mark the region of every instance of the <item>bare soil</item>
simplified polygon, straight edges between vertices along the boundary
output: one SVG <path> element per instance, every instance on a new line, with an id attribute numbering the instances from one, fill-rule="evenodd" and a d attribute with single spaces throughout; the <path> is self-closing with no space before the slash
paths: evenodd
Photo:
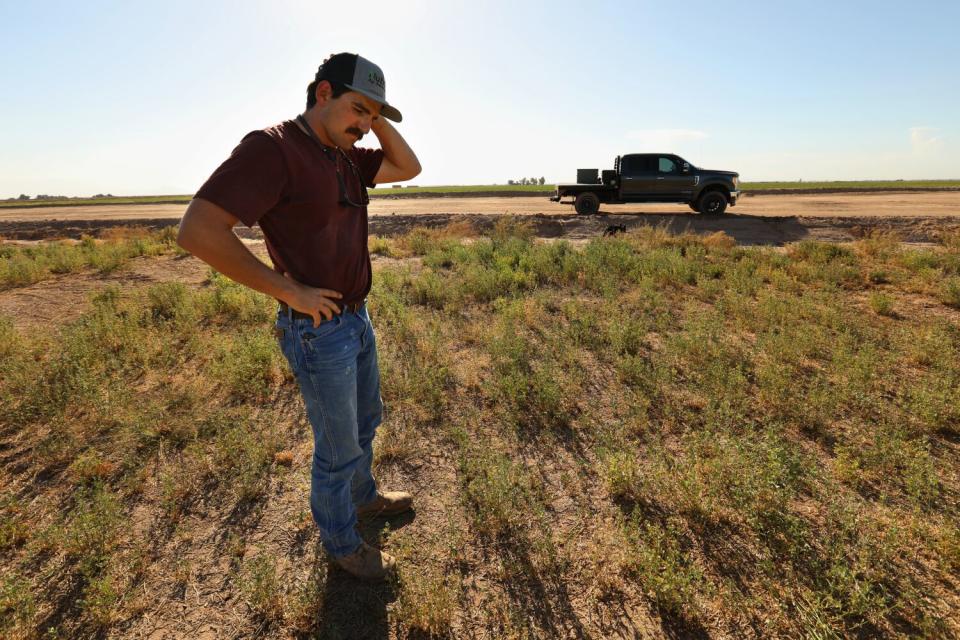
<path id="1" fill-rule="evenodd" d="M 11 319 L 16 327 L 25 331 L 38 326 L 60 325 L 77 318 L 88 309 L 90 297 L 112 284 L 126 289 L 147 286 L 163 282 L 178 282 L 191 286 L 200 286 L 206 279 L 210 268 L 199 260 L 190 256 L 178 257 L 162 256 L 136 258 L 124 267 L 111 274 L 100 274 L 92 271 L 62 275 L 26 286 L 0 291 L 0 315 Z"/>
<path id="2" fill-rule="evenodd" d="M 65 274 L 29 285 L 0 291 L 0 317 L 8 317 L 18 329 L 25 331 L 33 330 L 38 326 L 53 326 L 67 323 L 77 318 L 90 308 L 90 298 L 109 286 L 118 286 L 128 290 L 165 282 L 177 282 L 193 287 L 202 286 L 209 278 L 210 267 L 192 256 L 138 257 L 122 268 L 110 274 L 101 274 L 91 271 Z M 247 241 L 248 246 L 260 259 L 269 264 L 270 260 L 263 241 Z M 372 259 L 375 270 L 383 265 L 398 263 L 395 259 L 374 255 Z M 412 258 L 405 261 L 409 263 L 418 261 Z"/>
<path id="3" fill-rule="evenodd" d="M 440 226 L 456 219 L 468 219 L 480 229 L 491 227 L 503 215 L 531 216 L 539 235 L 547 237 L 591 237 L 603 232 L 610 224 L 667 226 L 670 230 L 706 233 L 722 230 L 742 244 L 781 244 L 807 239 L 848 242 L 876 229 L 897 231 L 906 242 L 934 242 L 942 231 L 960 229 L 960 191 L 932 192 L 894 192 L 770 195 L 746 196 L 724 216 L 708 217 L 693 213 L 686 205 L 664 204 L 603 205 L 598 215 L 577 216 L 569 205 L 556 204 L 543 197 L 374 199 L 369 206 L 372 234 L 390 236 L 404 233 L 416 225 Z M 176 224 L 185 209 L 183 205 L 114 205 L 106 206 L 47 207 L 40 209 L 16 209 L 0 211 L 0 236 L 10 239 L 39 239 L 97 234 L 100 230 L 114 226 L 135 224 L 155 228 Z M 258 230 L 237 229 L 242 237 L 259 238 Z"/>

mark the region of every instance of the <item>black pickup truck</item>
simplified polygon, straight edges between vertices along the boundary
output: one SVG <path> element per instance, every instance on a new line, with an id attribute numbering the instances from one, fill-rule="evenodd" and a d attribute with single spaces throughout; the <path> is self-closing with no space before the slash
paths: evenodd
<path id="1" fill-rule="evenodd" d="M 665 202 L 682 203 L 703 214 L 716 215 L 722 214 L 728 205 L 734 207 L 741 194 L 738 172 L 699 169 L 675 154 L 658 153 L 654 154 L 631 154 L 616 157 L 613 170 L 577 169 L 577 184 L 559 184 L 551 201 L 573 204 L 578 214 L 593 214 L 599 210 L 600 203 Z M 563 202 L 563 197 L 570 197 L 574 200 Z"/>

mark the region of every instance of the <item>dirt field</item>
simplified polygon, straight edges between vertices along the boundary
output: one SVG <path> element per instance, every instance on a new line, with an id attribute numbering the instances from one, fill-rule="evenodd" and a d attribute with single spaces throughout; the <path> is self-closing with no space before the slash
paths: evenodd
<path id="1" fill-rule="evenodd" d="M 744 197 L 734 208 L 727 210 L 733 216 L 766 216 L 775 217 L 798 216 L 836 217 L 849 216 L 960 216 L 960 192 L 899 192 L 815 195 L 764 195 Z M 551 202 L 545 197 L 472 197 L 468 198 L 422 198 L 372 200 L 369 207 L 370 216 L 442 214 L 501 214 L 530 215 L 539 214 L 559 216 L 573 214 L 572 207 Z M 179 218 L 185 209 L 184 205 L 107 205 L 102 206 L 48 207 L 37 209 L 17 209 L 0 211 L 0 222 L 15 221 L 117 219 L 129 220 L 163 218 Z M 600 213 L 619 214 L 671 214 L 693 217 L 697 216 L 684 205 L 666 204 L 629 204 L 625 205 L 603 205 Z"/>
<path id="2" fill-rule="evenodd" d="M 960 227 L 960 192 L 896 193 L 867 193 L 812 195 L 765 195 L 744 197 L 738 205 L 717 219 L 693 214 L 686 206 L 669 204 L 605 205 L 596 216 L 577 216 L 570 206 L 553 203 L 542 197 L 461 198 L 388 200 L 375 200 L 370 203 L 371 233 L 390 236 L 405 232 L 415 224 L 442 225 L 455 218 L 468 217 L 481 229 L 492 224 L 501 215 L 534 216 L 539 235 L 550 237 L 590 237 L 603 232 L 609 224 L 666 226 L 675 231 L 688 230 L 701 233 L 723 230 L 742 244 L 780 244 L 806 239 L 833 241 L 852 240 L 875 228 L 896 230 L 907 242 L 931 242 L 943 229 Z M 0 213 L 0 235 L 9 239 L 40 239 L 52 237 L 74 237 L 108 227 L 133 223 L 150 227 L 166 226 L 182 216 L 183 205 L 124 205 L 114 206 L 57 207 L 11 210 Z M 257 233 L 241 232 L 247 237 L 257 237 Z"/>

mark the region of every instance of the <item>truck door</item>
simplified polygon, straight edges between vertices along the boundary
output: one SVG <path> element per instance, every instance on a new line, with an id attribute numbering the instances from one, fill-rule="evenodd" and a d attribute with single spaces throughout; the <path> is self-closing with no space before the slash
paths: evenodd
<path id="1" fill-rule="evenodd" d="M 675 156 L 661 155 L 657 157 L 657 173 L 654 191 L 657 197 L 666 200 L 682 200 L 689 199 L 692 195 L 696 179 L 691 172 L 684 173 L 682 166 L 683 160 Z"/>
<path id="2" fill-rule="evenodd" d="M 640 200 L 656 194 L 658 180 L 657 165 L 657 157 L 650 155 L 625 155 L 621 161 L 621 196 L 623 200 Z"/>

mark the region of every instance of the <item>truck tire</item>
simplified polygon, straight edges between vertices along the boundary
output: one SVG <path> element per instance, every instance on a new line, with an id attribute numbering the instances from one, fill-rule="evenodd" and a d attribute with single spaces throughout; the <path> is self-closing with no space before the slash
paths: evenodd
<path id="1" fill-rule="evenodd" d="M 704 215 L 720 215 L 724 213 L 727 205 L 727 199 L 723 192 L 719 191 L 710 191 L 700 196 L 697 207 L 698 211 Z"/>
<path id="2" fill-rule="evenodd" d="M 600 202 L 598 197 L 593 192 L 585 192 L 579 194 L 576 198 L 574 203 L 575 209 L 578 214 L 593 214 L 598 212 Z"/>

